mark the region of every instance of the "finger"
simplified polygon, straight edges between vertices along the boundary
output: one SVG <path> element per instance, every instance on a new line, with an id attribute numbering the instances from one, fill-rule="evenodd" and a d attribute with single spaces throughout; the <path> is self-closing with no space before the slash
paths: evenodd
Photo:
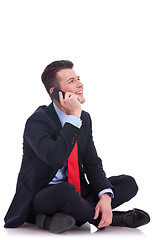
<path id="1" fill-rule="evenodd" d="M 61 91 L 59 93 L 59 98 L 61 105 L 62 103 L 64 99 L 63 100 L 63 95 Z"/>
<path id="2" fill-rule="evenodd" d="M 100 222 L 99 223 L 98 228 L 101 228 L 107 226 L 107 215 L 106 215 L 102 213 L 102 217 Z"/>
<path id="3" fill-rule="evenodd" d="M 112 215 L 107 214 L 103 214 L 103 215 L 100 222 L 98 226 L 98 228 L 106 227 L 110 225 L 112 222 Z"/>
<path id="4" fill-rule="evenodd" d="M 80 103 L 81 100 L 78 95 L 77 97 L 77 99 Z"/>
<path id="5" fill-rule="evenodd" d="M 97 219 L 98 218 L 100 209 L 99 208 L 95 208 L 94 220 L 95 219 Z"/>
<path id="6" fill-rule="evenodd" d="M 99 223 L 98 228 L 101 228 L 109 226 L 111 224 L 105 219 L 106 220 L 101 219 L 101 221 Z"/>
<path id="7" fill-rule="evenodd" d="M 69 98 L 73 95 L 74 95 L 74 94 L 70 92 L 66 92 L 65 95 L 65 100 Z"/>
<path id="8" fill-rule="evenodd" d="M 102 220 L 101 220 L 98 226 L 98 228 L 102 228 L 107 226 L 106 225 L 104 221 Z"/>

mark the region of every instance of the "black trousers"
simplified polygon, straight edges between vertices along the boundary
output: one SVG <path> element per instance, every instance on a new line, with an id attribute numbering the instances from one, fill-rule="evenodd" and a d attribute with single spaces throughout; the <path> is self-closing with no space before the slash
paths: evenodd
<path id="1" fill-rule="evenodd" d="M 97 226 L 100 220 L 100 216 L 95 220 L 93 219 L 94 215 L 95 207 L 99 200 L 98 196 L 95 195 L 91 189 L 90 185 L 85 185 L 81 186 L 81 197 L 79 194 L 73 185 L 73 184 L 66 182 L 48 186 L 37 193 L 34 198 L 33 201 L 31 213 L 35 219 L 38 214 L 42 213 L 49 216 L 53 216 L 55 214 L 60 212 L 72 216 L 75 220 L 77 226 L 80 226 L 87 222 L 88 222 Z M 133 177 L 126 175 L 121 175 L 119 176 L 114 176 L 109 178 L 110 182 L 114 187 L 113 191 L 114 193 L 114 199 L 112 199 L 112 209 L 113 209 L 128 201 L 135 196 L 138 190 L 138 187 Z"/>

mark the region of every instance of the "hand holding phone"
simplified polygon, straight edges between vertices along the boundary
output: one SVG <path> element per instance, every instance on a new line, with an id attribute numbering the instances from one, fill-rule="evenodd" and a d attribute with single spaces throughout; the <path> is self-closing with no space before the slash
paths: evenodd
<path id="1" fill-rule="evenodd" d="M 64 91 L 63 91 L 57 88 L 54 88 L 54 89 L 51 95 L 50 95 L 52 99 L 54 99 L 60 102 L 61 104 L 62 110 L 65 114 L 69 115 L 73 115 L 79 117 L 81 116 L 81 110 L 82 112 L 81 105 L 79 99 L 75 94 L 67 92 L 66 94 Z M 61 91 L 61 96 L 59 96 L 59 94 Z"/>
<path id="2" fill-rule="evenodd" d="M 57 88 L 54 88 L 54 89 L 51 95 L 50 95 L 52 99 L 54 99 L 60 102 L 59 96 L 59 92 L 62 92 L 63 98 L 65 98 L 65 92 Z"/>

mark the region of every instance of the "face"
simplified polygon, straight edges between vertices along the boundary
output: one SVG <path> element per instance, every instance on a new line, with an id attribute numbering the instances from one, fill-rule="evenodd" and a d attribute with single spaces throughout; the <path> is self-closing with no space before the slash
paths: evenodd
<path id="1" fill-rule="evenodd" d="M 60 89 L 64 91 L 65 92 L 70 92 L 75 94 L 79 96 L 80 102 L 83 103 L 85 102 L 85 99 L 83 95 L 83 85 L 80 81 L 80 77 L 77 75 L 73 69 L 63 69 L 59 71 L 58 71 L 56 75 L 59 81 L 59 85 Z"/>

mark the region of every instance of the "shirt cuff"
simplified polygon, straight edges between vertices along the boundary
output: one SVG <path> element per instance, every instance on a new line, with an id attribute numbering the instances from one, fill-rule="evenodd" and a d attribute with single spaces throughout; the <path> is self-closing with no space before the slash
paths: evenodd
<path id="1" fill-rule="evenodd" d="M 68 115 L 66 121 L 67 122 L 73 125 L 78 128 L 81 128 L 82 124 L 82 120 L 78 117 L 73 115 Z"/>
<path id="2" fill-rule="evenodd" d="M 98 197 L 100 198 L 103 194 L 107 193 L 111 198 L 112 200 L 114 198 L 114 194 L 111 188 L 106 188 L 108 189 L 105 189 L 100 192 L 99 191 Z"/>

